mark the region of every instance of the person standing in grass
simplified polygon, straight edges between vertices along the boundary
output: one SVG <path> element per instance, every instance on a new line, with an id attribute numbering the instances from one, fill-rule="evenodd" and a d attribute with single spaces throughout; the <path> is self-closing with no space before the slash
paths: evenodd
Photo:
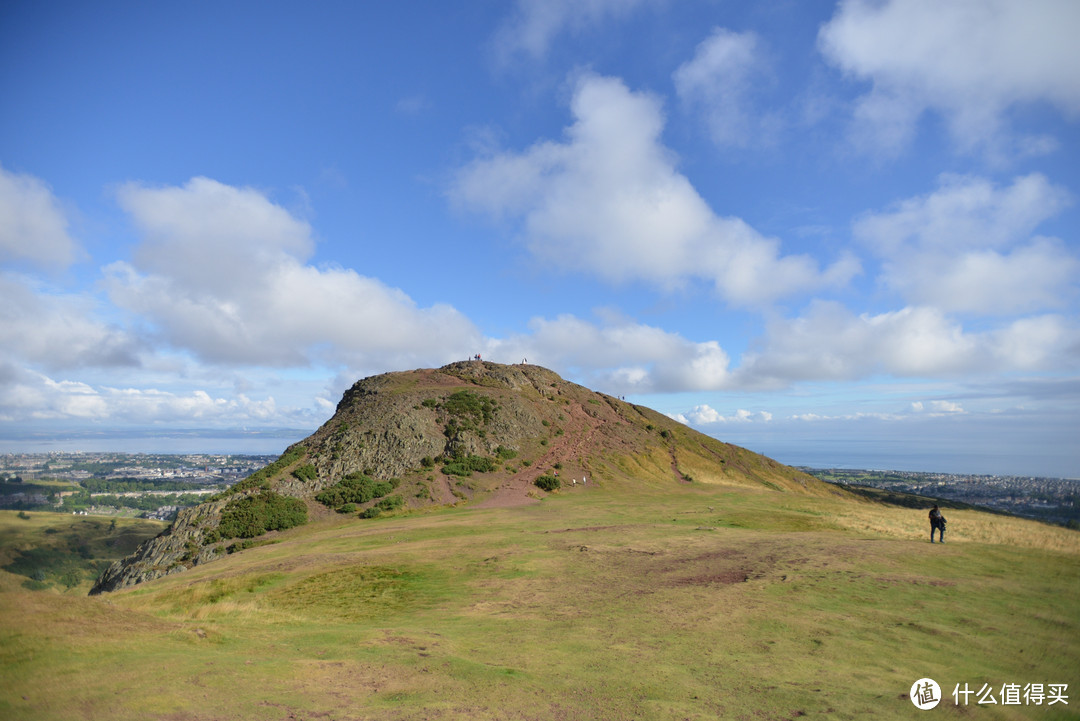
<path id="1" fill-rule="evenodd" d="M 930 539 L 932 544 L 934 541 L 934 532 L 936 528 L 939 533 L 939 541 L 944 544 L 944 535 L 946 524 L 946 519 L 941 513 L 937 505 L 934 505 L 929 514 L 929 518 L 931 526 L 931 530 Z"/>

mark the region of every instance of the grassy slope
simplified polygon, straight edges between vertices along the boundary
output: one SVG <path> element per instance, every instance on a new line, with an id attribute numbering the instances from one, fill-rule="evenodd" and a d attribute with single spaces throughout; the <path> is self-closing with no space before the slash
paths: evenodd
<path id="1" fill-rule="evenodd" d="M 476 510 L 465 507 L 370 521 L 335 518 L 280 534 L 281 541 L 122 592 L 91 598 L 27 591 L 9 574 L 0 574 L 0 717 L 8 719 L 429 719 L 630 719 L 919 717 L 905 695 L 914 680 L 930 675 L 950 694 L 954 684 L 1069 683 L 1070 707 L 939 706 L 939 716 L 987 718 L 1073 718 L 1080 695 L 1080 534 L 1025 521 L 975 512 L 950 512 L 949 544 L 927 543 L 924 513 L 847 498 L 671 481 L 570 490 L 528 507 Z"/>
<path id="2" fill-rule="evenodd" d="M 18 575 L 15 580 L 27 585 L 85 595 L 101 571 L 111 562 L 132 553 L 143 540 L 158 535 L 168 524 L 163 522 L 113 517 L 107 518 L 44 512 L 27 512 L 21 519 L 15 511 L 0 511 L 0 567 Z M 37 583 L 28 583 L 35 571 L 40 571 L 45 580 Z"/>

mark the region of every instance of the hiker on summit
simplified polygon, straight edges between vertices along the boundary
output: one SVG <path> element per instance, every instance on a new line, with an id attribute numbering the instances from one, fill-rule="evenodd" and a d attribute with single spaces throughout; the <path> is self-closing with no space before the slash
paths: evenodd
<path id="1" fill-rule="evenodd" d="M 939 541 L 944 544 L 944 534 L 946 526 L 946 519 L 935 504 L 929 513 L 929 518 L 931 526 L 930 541 L 934 543 L 934 532 L 936 528 L 939 532 Z"/>

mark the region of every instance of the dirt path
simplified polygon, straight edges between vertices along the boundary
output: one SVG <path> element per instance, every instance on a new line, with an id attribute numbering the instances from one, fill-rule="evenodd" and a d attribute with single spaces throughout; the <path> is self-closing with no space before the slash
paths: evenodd
<path id="1" fill-rule="evenodd" d="M 669 449 L 671 460 L 671 469 L 677 481 L 688 483 L 690 482 L 688 478 L 683 475 L 678 466 L 674 442 L 672 442 Z"/>
<path id="2" fill-rule="evenodd" d="M 529 495 L 534 489 L 533 480 L 558 461 L 565 465 L 571 463 L 584 468 L 583 449 L 588 447 L 596 428 L 594 419 L 579 405 L 572 404 L 563 408 L 569 418 L 563 427 L 564 434 L 550 438 L 547 452 L 529 467 L 524 467 L 508 479 L 488 497 L 474 507 L 479 508 L 497 508 L 527 505 L 539 502 L 539 498 Z"/>
<path id="3" fill-rule="evenodd" d="M 440 473 L 430 487 L 433 501 L 438 504 L 446 505 L 455 504 L 459 499 L 453 493 L 449 477 Z"/>

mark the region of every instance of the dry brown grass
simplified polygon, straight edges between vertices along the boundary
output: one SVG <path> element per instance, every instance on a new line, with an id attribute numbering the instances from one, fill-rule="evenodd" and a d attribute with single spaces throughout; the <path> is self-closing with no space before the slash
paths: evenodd
<path id="1" fill-rule="evenodd" d="M 1043 550 L 1080 556 L 1080 532 L 1027 519 L 968 510 L 946 509 L 947 520 L 946 543 L 977 543 Z M 893 538 L 929 541 L 928 510 L 902 508 L 866 502 L 851 502 L 837 505 L 825 518 L 841 527 L 863 532 L 869 532 Z"/>

